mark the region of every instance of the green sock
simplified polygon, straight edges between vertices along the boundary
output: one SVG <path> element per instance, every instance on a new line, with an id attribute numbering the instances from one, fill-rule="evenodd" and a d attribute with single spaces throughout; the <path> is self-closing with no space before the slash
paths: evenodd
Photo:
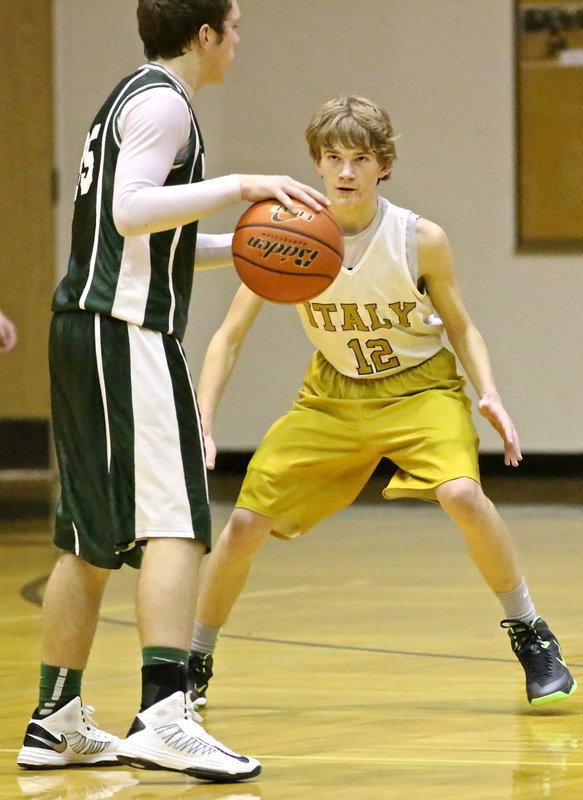
<path id="1" fill-rule="evenodd" d="M 73 699 L 81 694 L 81 682 L 84 671 L 47 665 L 43 663 L 40 670 L 39 699 L 37 712 L 39 716 L 47 716 L 65 705 Z"/>
<path id="2" fill-rule="evenodd" d="M 143 666 L 157 665 L 163 663 L 177 663 L 182 665 L 186 665 L 188 661 L 189 651 L 178 648 L 149 646 L 142 648 L 142 660 Z"/>

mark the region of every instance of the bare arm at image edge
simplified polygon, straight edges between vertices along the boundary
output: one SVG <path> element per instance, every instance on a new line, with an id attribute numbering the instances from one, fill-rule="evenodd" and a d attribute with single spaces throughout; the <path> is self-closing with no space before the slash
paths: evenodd
<path id="1" fill-rule="evenodd" d="M 0 311 L 0 353 L 9 351 L 13 349 L 17 342 L 17 334 L 16 327 L 13 322 Z"/>

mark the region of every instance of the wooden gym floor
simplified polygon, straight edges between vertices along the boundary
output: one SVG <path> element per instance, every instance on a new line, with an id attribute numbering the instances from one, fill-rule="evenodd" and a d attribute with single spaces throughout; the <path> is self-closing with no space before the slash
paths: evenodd
<path id="1" fill-rule="evenodd" d="M 583 689 L 565 702 L 536 711 L 525 702 L 523 674 L 500 627 L 498 606 L 469 561 L 459 534 L 438 508 L 420 503 L 373 503 L 360 501 L 297 542 L 270 541 L 258 558 L 250 580 L 220 640 L 206 721 L 207 728 L 228 746 L 261 758 L 264 773 L 252 782 L 232 785 L 204 784 L 178 774 L 118 768 L 32 772 L 18 771 L 14 760 L 35 699 L 38 668 L 39 602 L 56 553 L 50 543 L 50 519 L 17 519 L 0 521 L 0 578 L 2 582 L 0 681 L 0 798 L 39 800 L 146 800 L 185 799 L 200 800 L 305 800 L 579 800 L 583 795 Z M 576 678 L 583 682 L 583 511 L 580 504 L 502 504 L 501 509 L 512 528 L 537 607 L 558 635 Z M 136 711 L 139 691 L 139 645 L 133 621 L 134 572 L 114 573 L 106 594 L 92 658 L 86 676 L 83 701 L 96 707 L 95 716 L 100 726 L 122 736 Z M 221 530 L 232 503 L 216 502 L 214 508 L 215 531 Z"/>

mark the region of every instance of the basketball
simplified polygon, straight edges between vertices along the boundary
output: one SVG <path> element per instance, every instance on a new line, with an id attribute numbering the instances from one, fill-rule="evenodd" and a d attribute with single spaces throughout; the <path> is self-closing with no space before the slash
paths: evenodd
<path id="1" fill-rule="evenodd" d="M 341 228 L 327 209 L 317 212 L 298 200 L 293 200 L 300 210 L 296 215 L 275 200 L 266 200 L 251 205 L 240 218 L 235 229 L 232 246 L 234 264 L 241 280 L 257 295 L 273 302 L 292 304 L 303 302 L 317 296 L 332 283 L 341 268 L 344 252 L 344 244 Z"/>

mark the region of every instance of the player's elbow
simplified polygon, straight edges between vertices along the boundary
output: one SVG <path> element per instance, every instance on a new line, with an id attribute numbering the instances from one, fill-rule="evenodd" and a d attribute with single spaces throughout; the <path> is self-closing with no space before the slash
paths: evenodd
<path id="1" fill-rule="evenodd" d="M 142 235 L 150 232 L 147 222 L 144 218 L 145 217 L 143 204 L 140 204 L 135 201 L 135 193 L 114 192 L 112 207 L 112 214 L 115 227 L 119 234 L 123 237 L 129 237 Z"/>
<path id="2" fill-rule="evenodd" d="M 131 226 L 127 225 L 124 221 L 114 217 L 114 221 L 115 227 L 119 235 L 125 238 L 135 235 Z"/>
<path id="3" fill-rule="evenodd" d="M 449 340 L 455 349 L 456 344 L 460 343 L 467 338 L 467 329 L 465 326 L 457 324 L 452 324 L 444 326 Z"/>
<path id="4" fill-rule="evenodd" d="M 241 348 L 242 338 L 238 335 L 236 331 L 227 331 L 219 335 L 217 344 L 229 359 L 235 360 L 237 359 Z"/>
<path id="5" fill-rule="evenodd" d="M 143 224 L 139 224 L 137 220 L 132 219 L 131 215 L 128 214 L 114 206 L 113 211 L 113 219 L 116 230 L 123 238 L 140 235 L 146 232 Z"/>

